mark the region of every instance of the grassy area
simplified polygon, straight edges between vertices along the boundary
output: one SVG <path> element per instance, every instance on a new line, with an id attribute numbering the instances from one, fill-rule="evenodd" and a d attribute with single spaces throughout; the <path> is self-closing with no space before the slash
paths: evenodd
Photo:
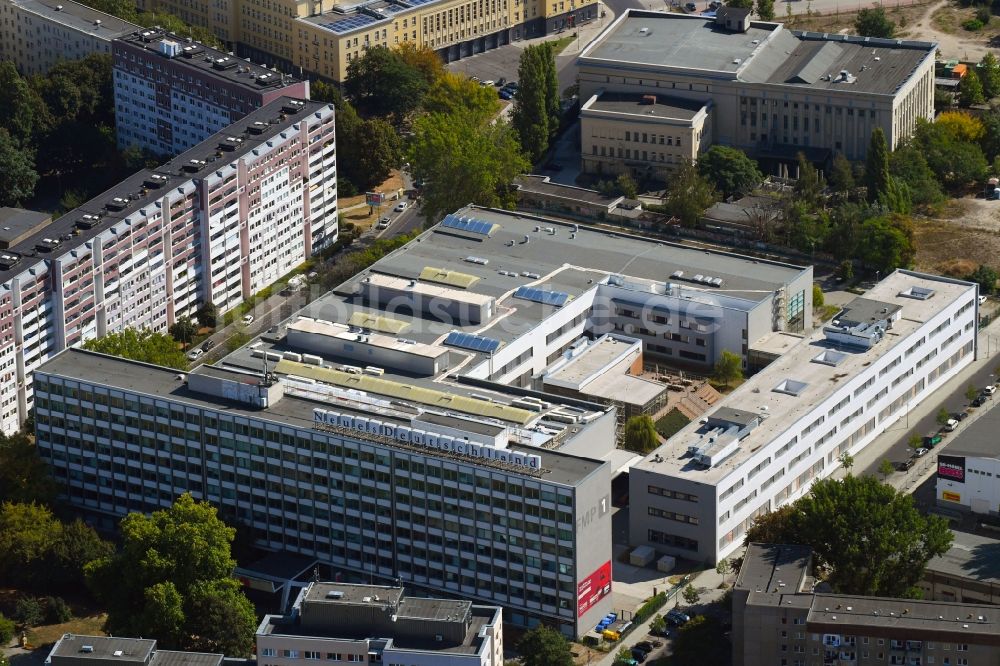
<path id="1" fill-rule="evenodd" d="M 776 20 L 784 22 L 790 27 L 799 30 L 804 30 L 828 33 L 837 33 L 845 30 L 853 34 L 856 9 L 827 13 L 817 12 L 797 14 L 788 23 L 784 13 L 779 11 Z M 915 24 L 924 14 L 931 3 L 927 2 L 903 7 L 894 7 L 886 6 L 888 18 L 896 23 L 901 37 L 907 37 L 906 30 L 908 25 Z"/>
<path id="2" fill-rule="evenodd" d="M 577 33 L 575 32 L 571 34 L 548 42 L 553 45 L 554 54 L 558 55 L 570 45 L 577 37 Z"/>
<path id="3" fill-rule="evenodd" d="M 655 422 L 655 428 L 658 434 L 665 439 L 671 437 L 690 422 L 690 419 L 676 408 L 674 408 Z"/>
<path id="4" fill-rule="evenodd" d="M 840 306 L 834 305 L 825 305 L 818 308 L 814 308 L 814 318 L 819 322 L 825 322 L 831 319 L 842 309 Z"/>
<path id="5" fill-rule="evenodd" d="M 974 17 L 975 11 L 974 7 L 962 8 L 952 5 L 948 5 L 935 11 L 931 18 L 931 25 L 939 31 L 951 34 L 966 32 L 960 25 L 965 21 Z"/>
<path id="6" fill-rule="evenodd" d="M 70 633 L 80 635 L 87 635 L 102 636 L 106 634 L 102 629 L 107 615 L 102 613 L 96 615 L 74 618 L 69 622 L 38 627 L 28 630 L 27 637 L 29 645 L 35 648 L 53 643 L 65 634 Z"/>

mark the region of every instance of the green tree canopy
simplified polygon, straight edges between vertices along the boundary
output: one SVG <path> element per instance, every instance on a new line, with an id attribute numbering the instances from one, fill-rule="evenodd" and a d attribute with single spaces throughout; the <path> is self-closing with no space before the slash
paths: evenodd
<path id="1" fill-rule="evenodd" d="M 391 116 L 399 121 L 421 105 L 428 83 L 421 70 L 407 63 L 399 52 L 384 46 L 375 46 L 365 50 L 361 57 L 353 59 L 349 64 L 344 82 L 344 90 L 353 101 L 368 114 L 381 117 Z"/>
<path id="2" fill-rule="evenodd" d="M 686 227 L 697 227 L 704 212 L 716 202 L 717 198 L 715 190 L 707 178 L 701 175 L 695 165 L 686 163 L 679 166 L 672 174 L 667 186 L 667 199 L 665 207 L 667 213 L 678 218 L 681 224 Z"/>
<path id="3" fill-rule="evenodd" d="M 559 121 L 559 103 L 558 82 L 555 76 L 554 52 L 549 42 L 536 45 L 530 45 L 521 52 L 518 73 L 519 85 L 511 115 L 511 122 L 516 131 L 523 151 L 533 163 L 538 162 L 545 154 L 549 148 L 550 140 L 558 129 Z"/>
<path id="4" fill-rule="evenodd" d="M 890 214 L 867 219 L 861 226 L 859 240 L 860 258 L 870 266 L 879 270 L 885 275 L 895 269 L 909 267 L 912 263 L 916 252 L 913 236 L 912 222 L 905 216 Z"/>
<path id="5" fill-rule="evenodd" d="M 861 9 L 857 14 L 855 20 L 855 32 L 859 35 L 868 37 L 891 38 L 895 35 L 896 24 L 888 19 L 884 8 L 880 6 L 878 7 Z"/>
<path id="6" fill-rule="evenodd" d="M 33 584 L 37 582 L 32 574 L 41 570 L 43 564 L 60 536 L 61 525 L 48 508 L 36 503 L 29 504 L 5 502 L 0 507 L 0 578 L 8 582 Z"/>
<path id="7" fill-rule="evenodd" d="M 990 99 L 1000 94 L 1000 62 L 997 58 L 991 51 L 987 51 L 979 64 L 980 77 L 985 97 Z"/>
<path id="8" fill-rule="evenodd" d="M 884 196 L 889 191 L 889 150 L 885 135 L 881 127 L 876 127 L 872 132 L 867 157 L 865 172 L 865 183 L 867 191 L 867 199 L 870 203 L 878 201 L 880 196 Z"/>
<path id="9" fill-rule="evenodd" d="M 931 169 L 921 148 L 914 141 L 907 141 L 895 149 L 890 156 L 890 175 L 906 185 L 913 204 L 919 206 L 934 204 L 943 201 L 945 197 L 940 181 Z"/>
<path id="10" fill-rule="evenodd" d="M 655 449 L 659 443 L 654 422 L 648 415 L 637 415 L 629 418 L 624 425 L 624 448 L 634 452 L 645 454 Z"/>
<path id="11" fill-rule="evenodd" d="M 840 480 L 826 479 L 814 483 L 809 494 L 790 505 L 756 520 L 746 536 L 746 542 L 796 543 L 808 545 L 813 549 L 815 562 L 837 593 L 892 597 L 909 597 L 918 593 L 915 587 L 930 559 L 946 552 L 953 538 L 945 520 L 935 515 L 923 516 L 914 505 L 912 497 L 880 482 L 872 476 L 848 476 Z"/>
<path id="12" fill-rule="evenodd" d="M 487 122 L 500 112 L 500 101 L 494 89 L 483 86 L 461 74 L 446 72 L 433 83 L 424 100 L 424 109 L 430 113 L 453 114 L 472 118 L 481 123 Z"/>
<path id="13" fill-rule="evenodd" d="M 775 17 L 774 4 L 774 0 L 756 0 L 755 11 L 759 18 L 764 21 L 773 21 Z"/>
<path id="14" fill-rule="evenodd" d="M 845 193 L 851 190 L 855 186 L 852 167 L 850 163 L 842 153 L 838 152 L 833 159 L 830 171 L 829 182 L 832 188 L 838 192 Z"/>
<path id="15" fill-rule="evenodd" d="M 512 207 L 515 199 L 512 180 L 529 169 L 530 165 L 521 153 L 516 137 L 510 126 L 502 121 L 483 124 L 476 116 L 467 113 L 453 114 L 430 113 L 419 118 L 414 122 L 414 136 L 409 147 L 409 159 L 414 177 L 425 181 L 424 195 L 420 207 L 428 219 L 436 220 L 442 215 L 470 203 L 496 207 Z"/>
<path id="16" fill-rule="evenodd" d="M 121 522 L 122 546 L 116 554 L 96 560 L 86 567 L 87 583 L 93 593 L 108 609 L 106 629 L 114 634 L 155 637 L 169 649 L 220 651 L 233 656 L 247 656 L 253 645 L 254 610 L 232 577 L 235 564 L 230 551 L 235 531 L 220 520 L 214 507 L 184 494 L 177 499 L 171 508 L 147 515 L 136 513 L 129 514 Z"/>
<path id="17" fill-rule="evenodd" d="M 717 619 L 700 615 L 693 618 L 678 629 L 677 635 L 673 643 L 673 661 L 678 664 L 697 664 L 701 666 L 727 666 L 730 662 L 732 649 L 721 625 Z"/>
<path id="18" fill-rule="evenodd" d="M 935 178 L 952 190 L 961 190 L 978 182 L 986 172 L 988 164 L 979 143 L 962 140 L 956 136 L 950 126 L 918 120 L 913 143 L 921 152 Z"/>
<path id="19" fill-rule="evenodd" d="M 797 157 L 798 175 L 794 185 L 794 194 L 797 199 L 815 205 L 819 202 L 826 184 L 822 176 L 809 160 L 800 152 Z"/>
<path id="20" fill-rule="evenodd" d="M 984 264 L 980 264 L 975 271 L 965 278 L 980 285 L 980 293 L 986 295 L 995 293 L 997 281 L 1000 277 L 995 269 Z M 0 472 L 1 477 L 3 472 Z"/>
<path id="21" fill-rule="evenodd" d="M 969 69 L 959 82 L 958 89 L 959 104 L 966 107 L 978 104 L 982 104 L 985 100 L 984 89 L 980 80 L 974 69 Z"/>
<path id="22" fill-rule="evenodd" d="M 183 352 L 177 347 L 177 342 L 170 336 L 147 329 L 139 329 L 127 328 L 120 332 L 108 334 L 102 337 L 89 340 L 84 343 L 84 349 L 121 357 L 137 361 L 179 369 L 186 369 L 188 364 Z"/>
<path id="23" fill-rule="evenodd" d="M 715 366 L 713 378 L 717 381 L 728 386 L 743 380 L 742 361 L 742 356 L 728 350 L 723 350 L 721 355 Z"/>
<path id="24" fill-rule="evenodd" d="M 543 625 L 539 626 L 526 633 L 517 644 L 517 651 L 521 654 L 523 666 L 573 666 L 574 662 L 568 641 L 557 631 Z"/>
<path id="25" fill-rule="evenodd" d="M 749 193 L 763 181 L 763 177 L 755 161 L 751 159 L 741 150 L 717 144 L 712 146 L 698 158 L 698 171 L 725 197 L 736 195 L 741 196 Z"/>
<path id="26" fill-rule="evenodd" d="M 39 177 L 35 169 L 33 151 L 26 147 L 20 149 L 7 130 L 0 126 L 0 206 L 19 206 L 33 195 L 35 186 Z"/>
<path id="27" fill-rule="evenodd" d="M 56 492 L 55 484 L 50 475 L 49 467 L 40 457 L 36 446 L 25 433 L 19 432 L 12 435 L 0 435 L 0 501 L 23 503 L 38 503 L 46 506 L 54 500 Z"/>

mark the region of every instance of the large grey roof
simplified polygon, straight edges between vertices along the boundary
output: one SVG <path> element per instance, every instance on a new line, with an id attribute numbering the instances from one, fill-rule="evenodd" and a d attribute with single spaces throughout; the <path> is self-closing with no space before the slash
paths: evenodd
<path id="1" fill-rule="evenodd" d="M 954 541 L 947 552 L 930 560 L 926 567 L 926 571 L 932 574 L 937 574 L 995 585 L 1000 584 L 1000 540 L 964 532 L 953 531 Z"/>
<path id="2" fill-rule="evenodd" d="M 944 453 L 949 455 L 1000 459 L 1000 441 L 998 441 L 997 434 L 1000 429 L 1000 409 L 991 409 L 985 411 L 949 443 Z"/>
<path id="3" fill-rule="evenodd" d="M 137 25 L 71 0 L 12 0 L 14 4 L 49 20 L 69 26 L 76 30 L 84 32 L 110 40 L 123 33 L 139 29 Z"/>

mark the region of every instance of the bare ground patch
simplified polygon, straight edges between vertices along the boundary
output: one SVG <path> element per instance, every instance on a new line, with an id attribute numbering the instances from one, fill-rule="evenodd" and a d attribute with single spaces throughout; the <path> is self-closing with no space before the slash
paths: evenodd
<path id="1" fill-rule="evenodd" d="M 965 198 L 947 207 L 945 214 L 938 218 L 928 218 L 915 220 L 914 230 L 917 249 L 916 263 L 918 269 L 958 277 L 966 276 L 980 264 L 1000 269 L 1000 202 Z"/>

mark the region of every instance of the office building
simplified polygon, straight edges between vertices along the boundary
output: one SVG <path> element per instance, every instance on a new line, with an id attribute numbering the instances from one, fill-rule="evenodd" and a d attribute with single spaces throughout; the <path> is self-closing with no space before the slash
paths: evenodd
<path id="1" fill-rule="evenodd" d="M 936 496 L 938 505 L 946 508 L 996 516 L 1000 511 L 1000 448 L 997 444 L 996 430 L 1000 425 L 1000 413 L 990 409 L 981 414 L 937 455 Z"/>
<path id="2" fill-rule="evenodd" d="M 829 324 L 801 339 L 721 401 L 699 421 L 690 424 L 630 469 L 630 544 L 651 546 L 662 553 L 715 563 L 741 546 L 746 531 L 756 517 L 796 500 L 807 492 L 813 480 L 826 477 L 838 467 L 841 455 L 856 454 L 967 365 L 976 356 L 977 288 L 975 284 L 898 269 L 845 307 Z"/>
<path id="3" fill-rule="evenodd" d="M 0 5 L 0 60 L 11 60 L 23 75 L 46 74 L 57 62 L 81 59 L 91 54 L 110 54 L 112 39 L 139 29 L 136 25 L 70 0 L 1 0 Z"/>
<path id="4" fill-rule="evenodd" d="M 738 350 L 777 328 L 810 326 L 811 269 L 679 246 L 510 212 L 469 207 L 430 229 L 216 364 L 184 374 L 70 349 L 36 372 L 36 420 L 39 445 L 72 505 L 108 517 L 169 505 L 184 490 L 224 507 L 249 525 L 259 546 L 311 556 L 334 567 L 401 583 L 436 596 L 456 596 L 506 608 L 504 621 L 523 626 L 545 618 L 572 636 L 587 632 L 610 610 L 611 549 L 610 476 L 635 455 L 615 448 L 616 408 L 591 402 L 586 389 L 564 397 L 544 392 L 546 368 L 581 353 L 585 340 L 619 339 L 632 369 L 641 368 L 636 340 L 652 353 L 708 366 L 724 348 Z M 99 432 L 75 411 L 78 405 L 99 421 L 125 419 Z"/>
<path id="5" fill-rule="evenodd" d="M 584 49 L 579 58 L 582 162 L 585 171 L 604 174 L 629 173 L 638 178 L 659 178 L 685 160 L 695 159 L 701 150 L 714 143 L 737 147 L 760 159 L 794 160 L 800 151 L 813 161 L 823 162 L 839 152 L 851 160 L 864 160 L 873 128 L 881 127 L 891 148 L 912 134 L 919 119 L 933 120 L 935 43 L 822 34 L 789 30 L 780 23 L 752 21 L 729 7 L 714 18 L 629 9 Z"/>
<path id="6" fill-rule="evenodd" d="M 309 81 L 302 81 L 159 29 L 139 29 L 114 41 L 113 46 L 115 111 L 118 147 L 137 146 L 161 155 L 172 156 L 192 148 L 256 110 L 285 96 L 301 99 L 309 99 Z"/>
<path id="7" fill-rule="evenodd" d="M 406 596 L 402 587 L 315 582 L 303 588 L 288 615 L 266 615 L 257 630 L 256 639 L 258 663 L 262 666 L 297 666 L 301 659 L 320 659 L 327 663 L 349 662 L 376 663 L 393 666 L 504 666 L 502 609 L 497 606 L 475 605 L 468 601 L 426 598 Z"/>
<path id="8" fill-rule="evenodd" d="M 257 111 L 220 134 L 154 170 L 141 171 L 82 206 L 51 222 L 48 216 L 8 210 L 0 235 L 0 394 L 3 432 L 14 432 L 27 417 L 32 405 L 32 370 L 61 350 L 127 327 L 164 331 L 179 319 L 192 317 L 201 303 L 211 301 L 224 313 L 282 276 L 338 236 L 333 106 L 284 97 Z"/>
<path id="9" fill-rule="evenodd" d="M 940 601 L 955 601 L 965 603 L 990 604 L 1000 604 L 1000 540 L 964 532 L 953 531 L 953 542 L 947 552 L 930 560 L 926 566 L 922 580 L 916 585 L 922 590 L 924 599 Z"/>
<path id="10" fill-rule="evenodd" d="M 733 591 L 733 663 L 737 666 L 826 666 L 834 664 L 921 666 L 972 666 L 995 663 L 1000 644 L 1000 615 L 997 606 L 966 603 L 872 597 L 829 593 L 827 584 L 817 581 L 811 573 L 811 549 L 807 546 L 750 543 Z"/>
<path id="11" fill-rule="evenodd" d="M 570 29 L 599 18 L 597 0 L 492 0 L 480 3 L 457 0 L 381 0 L 363 3 L 342 2 L 335 0 L 283 0 L 272 2 L 257 0 L 220 0 L 214 3 L 191 3 L 184 0 L 140 0 L 141 8 L 170 12 L 195 25 L 209 29 L 243 56 L 302 75 L 307 73 L 341 82 L 345 79 L 348 64 L 373 46 L 397 47 L 408 44 L 438 52 L 446 62 L 455 60 L 521 40 Z"/>
<path id="12" fill-rule="evenodd" d="M 65 634 L 56 641 L 44 662 L 45 666 L 115 666 L 121 664 L 128 666 L 222 666 L 225 656 L 221 654 L 186 652 L 157 649 L 157 641 L 152 639 L 112 637 L 108 636 L 88 636 L 72 634 Z"/>

